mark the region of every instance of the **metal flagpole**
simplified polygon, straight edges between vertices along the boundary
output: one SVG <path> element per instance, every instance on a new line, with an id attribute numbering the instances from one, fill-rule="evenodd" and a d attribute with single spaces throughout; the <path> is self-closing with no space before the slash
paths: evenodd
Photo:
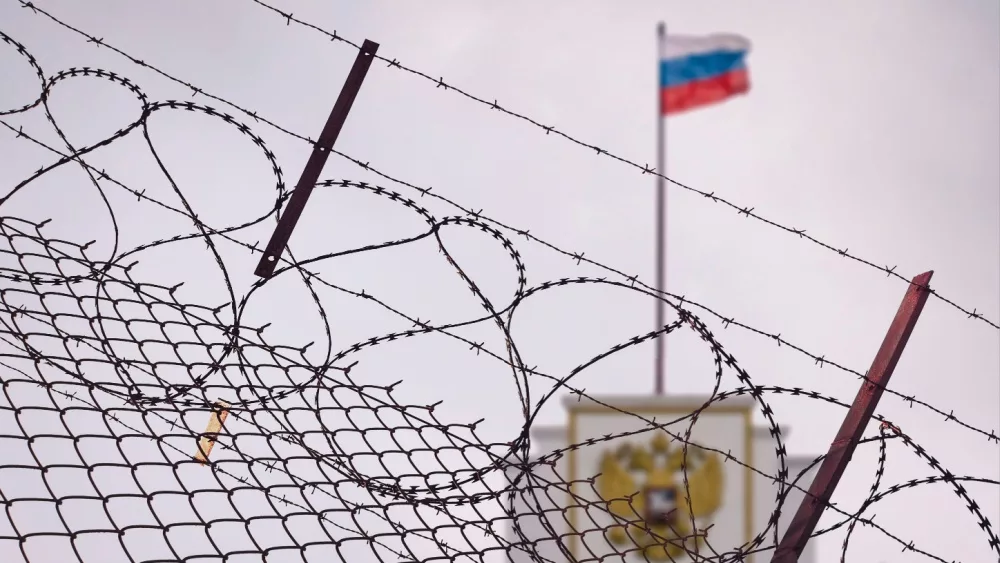
<path id="1" fill-rule="evenodd" d="M 666 196 L 665 192 L 666 156 L 664 104 L 660 74 L 666 36 L 665 23 L 660 22 L 658 26 L 657 65 L 657 149 L 656 206 L 656 288 L 659 293 L 665 290 L 666 215 Z M 666 336 L 661 334 L 655 341 L 655 395 L 664 395 L 665 344 Z M 656 302 L 655 330 L 660 330 L 665 324 L 665 303 L 659 297 Z"/>

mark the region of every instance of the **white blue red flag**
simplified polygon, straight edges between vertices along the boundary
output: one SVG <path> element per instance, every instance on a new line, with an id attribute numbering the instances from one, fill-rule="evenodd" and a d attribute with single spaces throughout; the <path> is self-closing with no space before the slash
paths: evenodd
<path id="1" fill-rule="evenodd" d="M 734 96 L 749 92 L 749 79 L 746 57 L 750 49 L 750 43 L 746 38 L 730 33 L 704 36 L 667 35 L 660 43 L 660 110 L 662 115 L 672 114 L 723 101 Z"/>

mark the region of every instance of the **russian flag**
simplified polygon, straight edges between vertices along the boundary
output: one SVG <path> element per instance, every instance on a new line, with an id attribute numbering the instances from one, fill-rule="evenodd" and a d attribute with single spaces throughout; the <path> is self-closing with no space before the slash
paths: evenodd
<path id="1" fill-rule="evenodd" d="M 745 93 L 749 90 L 749 78 L 746 62 L 746 56 L 750 49 L 750 43 L 746 38 L 731 34 L 718 34 L 707 36 L 668 35 L 661 41 L 660 82 L 661 115 L 672 114 L 723 101 L 731 97 Z"/>

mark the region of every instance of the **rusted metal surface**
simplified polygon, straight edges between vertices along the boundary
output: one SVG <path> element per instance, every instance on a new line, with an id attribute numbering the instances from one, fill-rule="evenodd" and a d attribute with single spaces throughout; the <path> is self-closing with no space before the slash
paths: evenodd
<path id="1" fill-rule="evenodd" d="M 227 401 L 218 400 L 215 404 L 205 432 L 202 434 L 198 444 L 198 450 L 193 458 L 203 464 L 207 464 L 209 455 L 217 440 L 229 412 L 230 405 Z"/>
<path id="2" fill-rule="evenodd" d="M 378 49 L 379 45 L 369 40 L 365 40 L 350 71 L 340 94 L 304 168 L 301 176 L 255 271 L 256 275 L 263 278 L 269 278 L 274 271 L 281 254 L 285 249 L 297 222 L 320 175 L 332 148 L 341 130 Z"/>
<path id="3" fill-rule="evenodd" d="M 796 563 L 831 498 L 888 383 L 930 293 L 928 285 L 934 271 L 929 271 L 914 277 L 907 291 L 868 373 L 868 381 L 863 383 L 808 491 L 771 559 L 771 563 Z"/>

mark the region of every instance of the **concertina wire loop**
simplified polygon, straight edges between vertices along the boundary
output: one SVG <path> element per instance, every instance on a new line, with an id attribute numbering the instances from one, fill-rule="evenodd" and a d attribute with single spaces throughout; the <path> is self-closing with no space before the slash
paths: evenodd
<path id="1" fill-rule="evenodd" d="M 867 374 L 845 366 L 822 355 L 811 352 L 789 341 L 779 332 L 768 332 L 738 321 L 732 316 L 727 316 L 685 296 L 659 291 L 640 280 L 637 275 L 629 275 L 624 272 L 586 257 L 583 253 L 567 251 L 532 234 L 528 230 L 515 228 L 484 215 L 481 210 L 469 209 L 444 196 L 401 179 L 396 178 L 370 165 L 370 161 L 363 161 L 332 148 L 331 152 L 380 177 L 442 202 L 466 215 L 486 222 L 523 237 L 553 251 L 573 259 L 577 264 L 586 263 L 618 276 L 630 283 L 679 301 L 681 305 L 686 303 L 708 313 L 723 322 L 724 327 L 735 326 L 770 340 L 780 347 L 787 347 L 808 357 L 821 367 L 828 365 L 857 377 L 870 384 L 881 388 L 885 392 L 898 397 L 911 405 L 915 404 L 933 411 L 947 420 L 975 433 L 992 443 L 1000 443 L 1000 437 L 995 429 L 988 431 L 972 425 L 958 418 L 952 409 L 945 411 L 911 395 L 904 395 L 869 379 Z M 221 103 L 285 134 L 314 146 L 316 142 L 307 136 L 294 132 L 263 116 L 173 75 L 110 44 L 103 39 L 87 33 L 57 18 L 49 12 L 25 0 L 15 0 L 33 13 L 41 15 L 62 27 L 87 39 L 88 43 L 108 49 L 132 62 L 190 90 L 194 96 L 200 95 Z M 357 48 L 353 42 L 295 19 L 291 14 L 285 14 L 272 8 L 290 23 L 295 22 L 329 35 L 332 40 L 342 41 Z M 392 67 L 401 69 L 420 76 L 426 76 L 418 71 L 397 65 L 394 61 L 388 61 Z M 448 90 L 458 92 L 475 101 L 479 98 L 449 85 Z M 963 312 L 969 314 L 969 318 L 980 318 L 980 314 L 957 307 Z M 524 117 L 512 112 L 507 112 L 516 117 Z M 926 289 L 939 296 L 931 287 Z M 17 130 L 18 135 L 23 136 L 23 130 Z M 948 303 L 954 305 L 951 301 L 941 298 Z M 0 122 L 9 129 L 10 125 Z M 895 269 L 886 267 L 889 272 Z"/>

